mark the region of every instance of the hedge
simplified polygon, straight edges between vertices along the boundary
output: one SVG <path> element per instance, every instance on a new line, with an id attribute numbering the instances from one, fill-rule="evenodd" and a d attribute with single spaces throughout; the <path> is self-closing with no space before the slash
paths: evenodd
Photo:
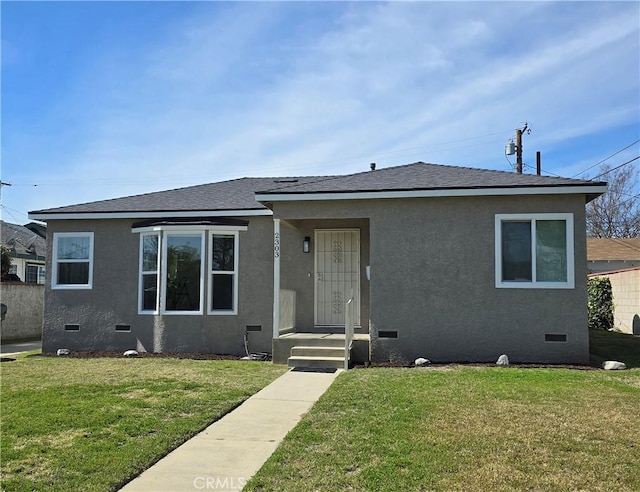
<path id="1" fill-rule="evenodd" d="M 588 279 L 587 285 L 588 297 L 588 323 L 589 329 L 609 330 L 613 328 L 613 299 L 611 283 L 608 277 L 596 277 Z"/>

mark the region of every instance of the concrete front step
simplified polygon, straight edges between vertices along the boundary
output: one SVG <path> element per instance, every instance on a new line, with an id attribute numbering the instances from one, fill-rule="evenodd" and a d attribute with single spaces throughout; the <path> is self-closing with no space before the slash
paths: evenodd
<path id="1" fill-rule="evenodd" d="M 344 347 L 310 346 L 294 346 L 291 350 L 291 356 L 316 357 L 340 357 L 344 358 Z"/>
<path id="2" fill-rule="evenodd" d="M 340 347 L 344 348 L 345 342 L 344 335 L 333 335 L 320 337 L 313 334 L 303 333 L 305 334 L 300 334 L 294 338 L 295 342 L 295 346 L 318 347 Z"/>
<path id="3" fill-rule="evenodd" d="M 295 368 L 334 369 L 344 368 L 344 357 L 309 356 L 292 356 L 288 358 L 288 366 Z"/>

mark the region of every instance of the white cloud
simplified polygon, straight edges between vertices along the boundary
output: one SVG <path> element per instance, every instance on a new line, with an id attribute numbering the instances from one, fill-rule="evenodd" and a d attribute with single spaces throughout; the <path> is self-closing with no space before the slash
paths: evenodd
<path id="1" fill-rule="evenodd" d="M 632 4 L 568 3 L 494 3 L 404 2 L 385 4 L 234 4 L 198 9 L 194 17 L 180 18 L 166 27 L 166 37 L 127 58 L 111 51 L 96 59 L 76 88 L 86 121 L 81 143 L 75 142 L 65 172 L 38 170 L 38 179 L 60 181 L 75 176 L 84 184 L 70 196 L 64 188 L 31 198 L 29 208 L 40 208 L 247 175 L 340 173 L 366 170 L 371 160 L 386 166 L 419 160 L 505 169 L 504 144 L 524 118 L 532 122 L 534 132 L 526 141 L 527 149 L 557 147 L 565 140 L 638 122 L 638 6 Z"/>

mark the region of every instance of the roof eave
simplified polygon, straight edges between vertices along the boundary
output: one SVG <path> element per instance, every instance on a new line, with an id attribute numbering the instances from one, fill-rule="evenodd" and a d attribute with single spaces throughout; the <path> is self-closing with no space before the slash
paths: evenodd
<path id="1" fill-rule="evenodd" d="M 600 183 L 592 185 L 568 185 L 546 186 L 512 187 L 488 187 L 421 189 L 407 190 L 361 191 L 305 192 L 291 192 L 287 193 L 279 192 L 256 192 L 256 201 L 261 202 L 294 201 L 346 200 L 361 199 L 425 198 L 440 197 L 504 196 L 527 195 L 549 195 L 572 194 L 583 194 L 593 199 L 607 191 L 607 186 Z"/>
<path id="2" fill-rule="evenodd" d="M 202 210 L 162 211 L 132 211 L 128 212 L 124 211 L 118 212 L 71 212 L 55 211 L 47 212 L 46 210 L 30 212 L 28 218 L 42 221 L 53 220 L 85 220 L 108 219 L 158 219 L 209 217 L 240 217 L 271 216 L 274 212 L 265 208 L 257 208 L 255 209 Z"/>

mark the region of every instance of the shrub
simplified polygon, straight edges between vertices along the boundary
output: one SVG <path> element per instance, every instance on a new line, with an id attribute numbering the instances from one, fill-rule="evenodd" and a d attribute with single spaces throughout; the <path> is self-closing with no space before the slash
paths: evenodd
<path id="1" fill-rule="evenodd" d="M 611 283 L 608 277 L 596 277 L 588 279 L 587 285 L 588 297 L 588 325 L 590 329 L 608 330 L 613 328 L 613 300 Z"/>
<path id="2" fill-rule="evenodd" d="M 1 266 L 0 271 L 1 275 L 6 275 L 9 271 L 12 264 L 11 250 L 4 246 L 5 245 L 0 245 Z"/>

